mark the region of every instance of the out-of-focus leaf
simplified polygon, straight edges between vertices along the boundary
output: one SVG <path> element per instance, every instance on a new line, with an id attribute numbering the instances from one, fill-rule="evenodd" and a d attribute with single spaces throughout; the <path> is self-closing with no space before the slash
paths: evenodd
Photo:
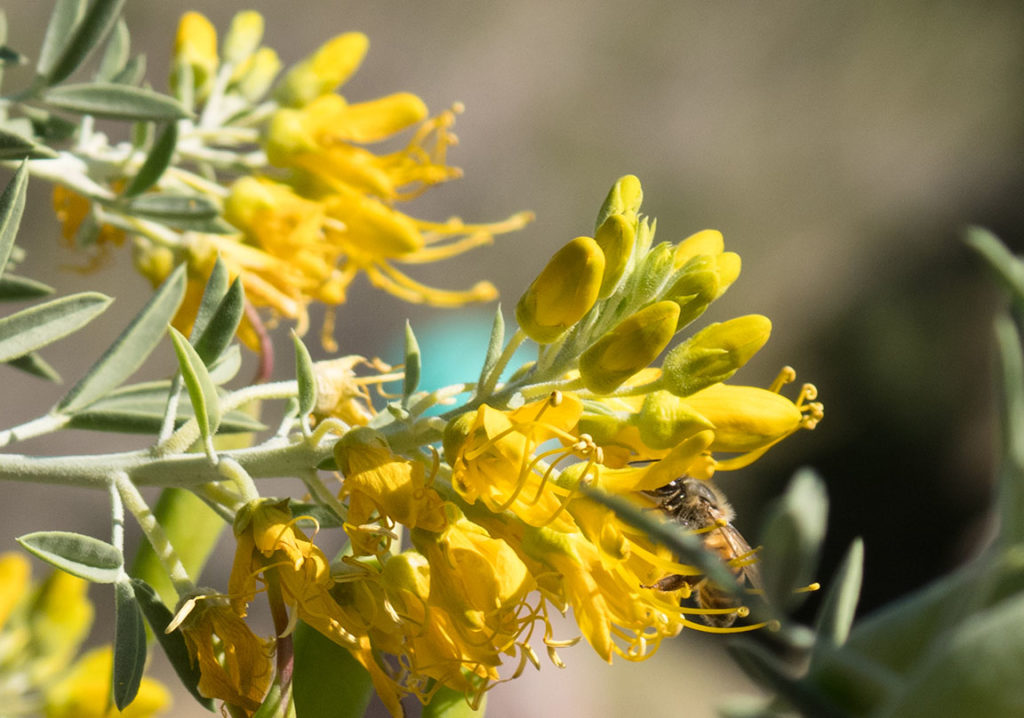
<path id="1" fill-rule="evenodd" d="M 331 508 L 317 503 L 308 503 L 291 500 L 288 507 L 298 523 L 304 527 L 309 526 L 316 528 L 340 528 L 344 522 L 343 518 L 338 516 Z"/>
<path id="2" fill-rule="evenodd" d="M 53 85 L 61 82 L 73 73 L 84 60 L 101 42 L 114 23 L 121 11 L 125 0 L 92 0 L 88 8 L 78 22 L 74 24 L 72 29 L 65 26 L 64 30 L 70 30 L 70 36 L 61 35 L 58 39 L 61 44 L 60 52 L 56 54 L 51 68 L 40 63 L 39 71 L 49 84 Z"/>
<path id="3" fill-rule="evenodd" d="M 131 323 L 98 361 L 55 407 L 57 411 L 72 413 L 90 404 L 120 384 L 137 369 L 148 357 L 164 334 L 184 295 L 185 285 L 185 268 L 182 264 L 173 272 Z"/>
<path id="4" fill-rule="evenodd" d="M 218 215 L 218 207 L 205 197 L 197 195 L 149 194 L 135 198 L 126 205 L 126 211 L 136 215 L 171 222 L 178 220 L 211 219 Z"/>
<path id="5" fill-rule="evenodd" d="M 15 368 L 41 378 L 57 383 L 61 381 L 60 374 L 40 356 L 34 352 L 5 362 L 8 366 Z"/>
<path id="6" fill-rule="evenodd" d="M 502 353 L 504 344 L 505 324 L 500 304 L 496 309 L 484 362 L 477 385 L 489 390 L 490 387 L 483 387 L 484 383 L 488 378 L 495 366 Z M 494 377 L 492 381 L 496 381 L 499 377 Z"/>
<path id="7" fill-rule="evenodd" d="M 1024 358 L 1021 347 L 1021 337 L 1015 324 L 1009 318 L 1000 318 L 995 325 L 1001 373 L 1000 411 L 1003 454 L 998 485 L 997 507 L 1000 518 L 999 538 L 1003 545 L 1024 543 Z"/>
<path id="8" fill-rule="evenodd" d="M 1024 263 L 1007 248 L 996 236 L 986 229 L 974 226 L 967 229 L 966 243 L 977 252 L 987 263 L 998 279 L 1011 294 L 1015 305 L 1019 307 L 1024 303 Z"/>
<path id="9" fill-rule="evenodd" d="M 421 372 L 421 352 L 410 322 L 406 321 L 405 330 L 405 361 L 403 391 L 405 398 L 410 396 L 418 389 Z"/>
<path id="10" fill-rule="evenodd" d="M 95 292 L 83 292 L 37 305 L 0 319 L 0 363 L 19 357 L 49 344 L 79 329 L 105 310 L 113 299 Z"/>
<path id="11" fill-rule="evenodd" d="M 24 208 L 28 171 L 26 163 L 23 162 L 0 196 L 0 274 L 2 274 L 10 257 Z"/>
<path id="12" fill-rule="evenodd" d="M 208 710 L 214 711 L 214 703 L 211 699 L 203 697 L 198 690 L 200 674 L 198 664 L 193 662 L 180 631 L 164 632 L 174 616 L 151 586 L 141 579 L 132 577 L 131 583 L 137 602 L 169 661 L 182 683 L 196 699 Z"/>
<path id="13" fill-rule="evenodd" d="M 859 538 L 854 540 L 827 589 L 816 618 L 815 625 L 818 641 L 833 646 L 841 646 L 846 640 L 853 622 L 862 582 L 864 549 L 863 541 Z"/>
<path id="14" fill-rule="evenodd" d="M 81 19 L 85 12 L 86 0 L 56 0 L 50 16 L 39 55 L 37 69 L 38 73 L 44 77 L 48 76 L 59 60 L 75 27 Z"/>
<path id="15" fill-rule="evenodd" d="M 18 301 L 38 298 L 52 294 L 54 289 L 42 283 L 32 279 L 11 274 L 6 272 L 0 279 L 0 301 Z"/>
<path id="16" fill-rule="evenodd" d="M 177 122 L 168 122 L 158 137 L 138 172 L 129 184 L 124 193 L 125 197 L 132 197 L 138 195 L 152 187 L 160 178 L 170 163 L 177 143 Z"/>
<path id="17" fill-rule="evenodd" d="M 292 335 L 295 351 L 296 374 L 298 389 L 298 409 L 300 417 L 306 417 L 314 411 L 317 397 L 316 384 L 312 359 L 307 348 L 294 331 Z"/>
<path id="18" fill-rule="evenodd" d="M 113 694 L 114 702 L 118 710 L 124 710 L 135 698 L 138 692 L 145 666 L 146 654 L 146 637 L 142 612 L 136 600 L 134 590 L 129 579 L 125 578 L 115 583 L 115 627 L 113 651 Z"/>
<path id="19" fill-rule="evenodd" d="M 26 115 L 35 136 L 46 142 L 59 142 L 71 138 L 77 129 L 78 125 L 59 115 L 37 107 L 22 105 L 19 109 Z"/>
<path id="20" fill-rule="evenodd" d="M 219 426 L 221 419 L 220 403 L 216 388 L 201 358 L 186 338 L 174 329 L 169 329 L 174 346 L 183 380 L 194 408 L 201 435 L 205 438 L 212 438 Z"/>
<path id="21" fill-rule="evenodd" d="M 760 554 L 760 564 L 764 582 L 766 598 L 770 605 L 784 609 L 790 607 L 807 594 L 795 592 L 810 583 L 816 570 L 827 519 L 827 499 L 823 483 L 812 471 L 802 470 L 795 475 L 786 492 L 768 514 L 762 534 L 763 548 Z"/>
<path id="22" fill-rule="evenodd" d="M 226 266 L 218 255 L 205 286 L 203 295 L 193 325 L 190 341 L 195 344 L 216 312 L 229 286 L 230 277 Z"/>
<path id="23" fill-rule="evenodd" d="M 121 551 L 111 544 L 96 538 L 72 532 L 58 531 L 40 531 L 24 535 L 16 539 L 24 548 L 37 557 L 71 574 L 96 583 L 114 583 L 122 573 L 123 559 Z"/>
<path id="24" fill-rule="evenodd" d="M 755 680 L 766 685 L 806 715 L 818 718 L 850 718 L 834 705 L 811 683 L 797 679 L 788 673 L 787 669 L 767 650 L 751 641 L 738 639 L 728 645 L 727 649 L 738 665 Z"/>
<path id="25" fill-rule="evenodd" d="M 190 116 L 173 98 L 146 89 L 115 83 L 82 83 L 51 88 L 44 92 L 40 99 L 50 106 L 71 112 L 118 120 L 142 120 L 171 121 Z"/>
<path id="26" fill-rule="evenodd" d="M 352 656 L 350 652 L 300 620 L 294 632 L 294 655 L 293 696 L 297 718 L 362 718 L 372 695 L 373 688 L 369 674 Z M 324 681 L 321 676 L 330 676 L 332 680 Z"/>
<path id="27" fill-rule="evenodd" d="M 49 159 L 57 157 L 57 153 L 46 146 L 38 144 L 32 139 L 0 127 L 0 159 L 18 159 L 22 158 L 35 159 Z"/>
<path id="28" fill-rule="evenodd" d="M 106 46 L 95 77 L 97 81 L 106 82 L 110 81 L 123 69 L 129 58 L 130 40 L 128 28 L 123 18 L 118 18 Z"/>
<path id="29" fill-rule="evenodd" d="M 464 694 L 446 686 L 442 686 L 432 697 L 429 702 L 423 707 L 422 718 L 480 718 L 485 715 L 486 699 L 486 693 L 481 699 L 480 705 L 474 710 L 467 702 Z"/>
<path id="30" fill-rule="evenodd" d="M 240 278 L 236 278 L 219 303 L 209 322 L 194 343 L 196 352 L 206 365 L 210 365 L 218 359 L 231 342 L 243 315 L 245 299 L 243 287 Z"/>
<path id="31" fill-rule="evenodd" d="M 110 80 L 112 83 L 133 86 L 137 86 L 144 79 L 146 71 L 146 57 L 143 53 L 130 59 L 122 70 Z"/>
<path id="32" fill-rule="evenodd" d="M 289 715 L 289 706 L 283 705 L 286 699 L 286 695 L 281 686 L 280 682 L 275 680 L 271 686 L 261 705 L 253 715 L 252 718 L 278 718 L 278 716 Z"/>
<path id="33" fill-rule="evenodd" d="M 14 49 L 6 45 L 0 46 L 0 67 L 8 65 L 24 65 L 27 61 L 26 56 Z"/>

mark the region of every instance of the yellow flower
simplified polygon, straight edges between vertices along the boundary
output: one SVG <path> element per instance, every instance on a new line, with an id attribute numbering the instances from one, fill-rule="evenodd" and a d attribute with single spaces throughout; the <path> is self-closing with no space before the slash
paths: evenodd
<path id="1" fill-rule="evenodd" d="M 143 677 L 136 698 L 123 711 L 119 711 L 112 705 L 110 679 L 113 667 L 113 649 L 108 645 L 93 649 L 82 655 L 62 678 L 47 689 L 45 699 L 45 718 L 147 718 L 164 713 L 170 709 L 172 701 L 170 693 L 164 685 L 150 677 Z"/>
<path id="2" fill-rule="evenodd" d="M 349 32 L 332 38 L 310 56 L 290 69 L 275 92 L 275 98 L 284 106 L 302 106 L 335 89 L 346 81 L 360 66 L 369 46 L 369 39 L 361 33 Z"/>
<path id="3" fill-rule="evenodd" d="M 371 361 L 355 354 L 334 359 L 314 363 L 314 372 L 317 402 L 313 413 L 317 420 L 334 417 L 353 427 L 366 425 L 374 415 L 372 400 L 367 387 L 372 384 L 380 384 L 400 378 L 401 374 L 390 374 L 391 367 L 376 359 Z M 361 364 L 380 373 L 364 377 L 357 376 L 354 369 Z"/>
<path id="4" fill-rule="evenodd" d="M 4 627 L 15 608 L 23 598 L 29 587 L 31 571 L 29 561 L 22 554 L 11 552 L 0 554 L 0 630 Z"/>
<path id="5" fill-rule="evenodd" d="M 270 686 L 273 676 L 272 655 L 274 642 L 257 637 L 242 618 L 232 608 L 227 599 L 216 596 L 199 597 L 188 604 L 191 609 L 179 627 L 193 662 L 198 664 L 200 672 L 199 692 L 206 697 L 221 700 L 252 715 L 259 707 Z"/>
<path id="6" fill-rule="evenodd" d="M 171 86 L 179 92 L 183 79 L 180 73 L 187 72 L 192 74 L 189 80 L 196 98 L 201 100 L 208 94 L 219 63 L 216 31 L 211 22 L 203 15 L 197 12 L 191 11 L 184 14 L 180 20 L 174 47 L 174 68 L 171 79 Z"/>

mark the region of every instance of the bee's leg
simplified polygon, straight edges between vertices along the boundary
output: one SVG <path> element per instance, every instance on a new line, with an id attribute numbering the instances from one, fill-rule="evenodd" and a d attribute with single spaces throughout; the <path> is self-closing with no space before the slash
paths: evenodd
<path id="1" fill-rule="evenodd" d="M 674 574 L 665 577 L 650 585 L 641 585 L 645 588 L 654 588 L 660 591 L 668 592 L 678 590 L 687 586 L 692 586 L 701 580 L 701 576 L 686 576 Z"/>

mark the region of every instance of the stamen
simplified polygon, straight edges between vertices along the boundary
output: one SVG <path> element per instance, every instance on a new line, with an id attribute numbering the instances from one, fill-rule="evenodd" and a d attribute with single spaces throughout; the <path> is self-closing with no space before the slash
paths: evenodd
<path id="1" fill-rule="evenodd" d="M 770 386 L 768 390 L 774 393 L 779 393 L 781 389 L 784 385 L 793 381 L 796 379 L 796 371 L 792 367 L 787 365 L 782 368 Z"/>

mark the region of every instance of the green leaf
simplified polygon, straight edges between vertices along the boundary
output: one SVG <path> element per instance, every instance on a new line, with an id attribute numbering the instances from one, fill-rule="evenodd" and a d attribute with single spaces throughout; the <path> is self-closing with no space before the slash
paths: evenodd
<path id="1" fill-rule="evenodd" d="M 99 81 L 108 82 L 123 70 L 129 58 L 130 40 L 128 28 L 123 18 L 118 18 L 113 31 L 109 39 L 95 77 Z"/>
<path id="2" fill-rule="evenodd" d="M 21 105 L 19 109 L 25 114 L 36 137 L 43 141 L 50 142 L 60 142 L 71 138 L 77 130 L 78 124 L 59 115 L 40 108 L 26 105 Z"/>
<path id="3" fill-rule="evenodd" d="M 68 38 L 85 13 L 85 0 L 56 0 L 55 4 L 48 23 L 39 55 L 37 70 L 42 77 L 47 77 L 56 65 L 67 44 Z"/>
<path id="4" fill-rule="evenodd" d="M 47 83 L 53 85 L 61 82 L 73 73 L 91 52 L 100 44 L 120 13 L 125 0 L 93 0 L 62 46 L 51 68 L 40 65 L 40 74 L 46 79 Z M 63 33 L 59 40 L 64 40 Z"/>
<path id="5" fill-rule="evenodd" d="M 95 292 L 84 292 L 53 300 L 21 311 L 0 320 L 0 361 L 7 361 L 19 357 L 55 341 L 79 329 L 105 310 L 113 299 Z"/>
<path id="6" fill-rule="evenodd" d="M 211 379 L 216 385 L 220 386 L 226 383 L 235 377 L 240 369 L 242 362 L 240 349 L 238 344 L 231 344 L 217 359 L 213 361 L 209 367 Z"/>
<path id="7" fill-rule="evenodd" d="M 75 113 L 120 120 L 146 120 L 171 121 L 187 117 L 189 113 L 171 97 L 146 89 L 115 83 L 84 83 L 50 88 L 39 98 L 50 106 Z"/>
<path id="8" fill-rule="evenodd" d="M 1005 544 L 1024 543 L 1024 358 L 1021 347 L 1021 337 L 1013 321 L 1001 316 L 995 326 L 1001 374 L 1000 401 L 1001 434 L 1003 455 L 999 473 L 997 507 L 1000 515 L 999 538 Z"/>
<path id="9" fill-rule="evenodd" d="M 203 332 L 216 311 L 229 286 L 230 276 L 226 266 L 218 255 L 216 261 L 204 288 L 204 292 L 193 325 L 190 341 L 194 343 Z"/>
<path id="10" fill-rule="evenodd" d="M 839 709 L 811 683 L 796 679 L 777 658 L 761 646 L 747 639 L 738 639 L 725 646 L 730 654 L 739 666 L 754 680 L 765 685 L 800 710 L 803 715 L 819 718 L 850 718 L 847 714 Z"/>
<path id="11" fill-rule="evenodd" d="M 373 690 L 369 674 L 347 650 L 303 622 L 299 620 L 294 633 L 294 657 L 293 696 L 297 718 L 362 718 L 369 703 Z M 324 680 L 323 676 L 330 676 L 330 680 Z"/>
<path id="12" fill-rule="evenodd" d="M 52 565 L 78 577 L 97 583 L 113 583 L 122 575 L 123 557 L 120 550 L 105 541 L 77 533 L 61 531 L 40 531 L 20 536 L 16 540 L 29 552 Z"/>
<path id="13" fill-rule="evenodd" d="M 815 621 L 815 630 L 818 642 L 833 646 L 841 646 L 846 642 L 853 622 L 860 593 L 863 574 L 864 545 L 861 539 L 857 538 L 851 544 L 846 554 L 825 594 Z"/>
<path id="14" fill-rule="evenodd" d="M 505 330 L 505 324 L 500 304 L 496 309 L 484 362 L 480 375 L 479 383 L 482 384 L 495 366 L 503 351 Z"/>
<path id="15" fill-rule="evenodd" d="M 137 434 L 158 434 L 162 425 L 165 405 L 119 407 L 105 406 L 105 399 L 95 404 L 73 415 L 68 422 L 68 427 L 85 430 Z M 266 430 L 266 426 L 244 412 L 238 411 L 229 411 L 222 418 L 217 432 L 224 434 L 243 433 Z M 178 428 L 194 416 L 190 406 L 186 405 L 179 405 L 174 427 Z"/>
<path id="16" fill-rule="evenodd" d="M 475 710 L 468 704 L 465 694 L 446 686 L 441 686 L 424 707 L 422 713 L 422 718 L 482 718 L 485 712 L 486 702 L 486 693 L 481 698 L 480 704 Z"/>
<path id="17" fill-rule="evenodd" d="M 807 594 L 795 592 L 813 581 L 827 520 L 827 499 L 823 483 L 811 470 L 802 470 L 795 475 L 786 492 L 767 517 L 762 535 L 763 548 L 760 554 L 760 563 L 764 581 L 766 599 L 770 605 L 783 609 L 793 606 Z"/>
<path id="18" fill-rule="evenodd" d="M 0 277 L 0 301 L 18 301 L 43 297 L 54 293 L 52 288 L 38 281 L 28 278 L 7 273 Z"/>
<path id="19" fill-rule="evenodd" d="M 312 359 L 307 348 L 297 334 L 293 330 L 292 335 L 295 351 L 296 375 L 298 390 L 298 412 L 300 417 L 306 417 L 313 412 L 316 407 L 317 391 L 316 382 Z"/>
<path id="20" fill-rule="evenodd" d="M 195 350 L 204 363 L 209 366 L 220 357 L 233 339 L 244 312 L 244 291 L 240 278 L 236 278 L 219 303 L 208 323 L 194 343 Z"/>
<path id="21" fill-rule="evenodd" d="M 329 506 L 312 502 L 301 502 L 289 499 L 289 508 L 297 523 L 304 528 L 309 527 L 322 529 L 327 528 L 340 528 L 344 522 L 343 518 L 338 516 Z"/>
<path id="22" fill-rule="evenodd" d="M 413 394 L 418 388 L 421 375 L 421 356 L 420 349 L 411 325 L 407 319 L 405 329 L 405 361 L 403 391 L 403 395 L 407 398 Z"/>
<path id="23" fill-rule="evenodd" d="M 183 380 L 195 411 L 201 435 L 205 438 L 212 438 L 219 426 L 221 419 L 220 403 L 217 391 L 201 358 L 185 337 L 172 327 L 169 331 L 173 342 Z"/>
<path id="24" fill-rule="evenodd" d="M 133 86 L 139 85 L 145 77 L 146 69 L 146 57 L 143 53 L 127 61 L 123 70 L 110 80 L 112 83 Z"/>
<path id="25" fill-rule="evenodd" d="M 153 587 L 140 578 L 131 578 L 131 584 L 137 602 L 177 676 L 197 701 L 210 711 L 214 710 L 214 700 L 202 696 L 197 689 L 200 676 L 198 664 L 192 661 L 181 632 L 176 630 L 166 634 L 165 630 L 172 620 L 173 615 L 157 594 Z"/>
<path id="26" fill-rule="evenodd" d="M 142 612 L 137 602 L 131 581 L 125 578 L 115 583 L 115 627 L 113 653 L 113 694 L 114 702 L 118 710 L 124 710 L 135 698 L 138 692 L 145 666 L 146 656 L 146 637 Z"/>
<path id="27" fill-rule="evenodd" d="M 61 380 L 60 374 L 42 358 L 37 354 L 33 352 L 11 360 L 5 363 L 9 366 L 58 384 Z"/>
<path id="28" fill-rule="evenodd" d="M 22 135 L 4 128 L 0 128 L 0 159 L 19 159 L 23 158 L 34 159 L 51 159 L 57 157 L 57 153 L 48 147 L 37 143 L 33 140 Z"/>
<path id="29" fill-rule="evenodd" d="M 24 208 L 28 173 L 27 164 L 23 161 L 0 197 L 0 275 L 4 271 L 12 251 Z"/>
<path id="30" fill-rule="evenodd" d="M 290 712 L 290 705 L 288 705 L 287 695 L 282 689 L 280 681 L 274 680 L 268 692 L 260 706 L 251 718 L 278 718 L 281 716 L 288 716 Z"/>
<path id="31" fill-rule="evenodd" d="M 124 192 L 124 197 L 132 197 L 138 195 L 152 187 L 160 178 L 170 163 L 177 144 L 177 122 L 168 122 L 154 143 L 143 164 Z"/>
<path id="32" fill-rule="evenodd" d="M 974 226 L 967 229 L 966 243 L 981 255 L 1000 282 L 1013 296 L 1015 305 L 1021 305 L 1024 301 L 1024 263 L 1007 248 L 990 230 Z"/>
<path id="33" fill-rule="evenodd" d="M 158 221 L 169 226 L 198 231 L 205 230 L 208 225 L 218 221 L 219 208 L 208 198 L 197 195 L 147 194 L 133 199 L 123 207 L 123 211 L 133 215 Z"/>
<path id="34" fill-rule="evenodd" d="M 183 298 L 185 289 L 185 266 L 179 265 L 129 325 L 87 373 L 54 408 L 58 411 L 72 413 L 90 404 L 119 385 L 145 361 L 161 339 Z"/>
<path id="35" fill-rule="evenodd" d="M 6 45 L 0 46 L 0 67 L 9 65 L 14 66 L 26 64 L 28 59 L 25 55 Z"/>

